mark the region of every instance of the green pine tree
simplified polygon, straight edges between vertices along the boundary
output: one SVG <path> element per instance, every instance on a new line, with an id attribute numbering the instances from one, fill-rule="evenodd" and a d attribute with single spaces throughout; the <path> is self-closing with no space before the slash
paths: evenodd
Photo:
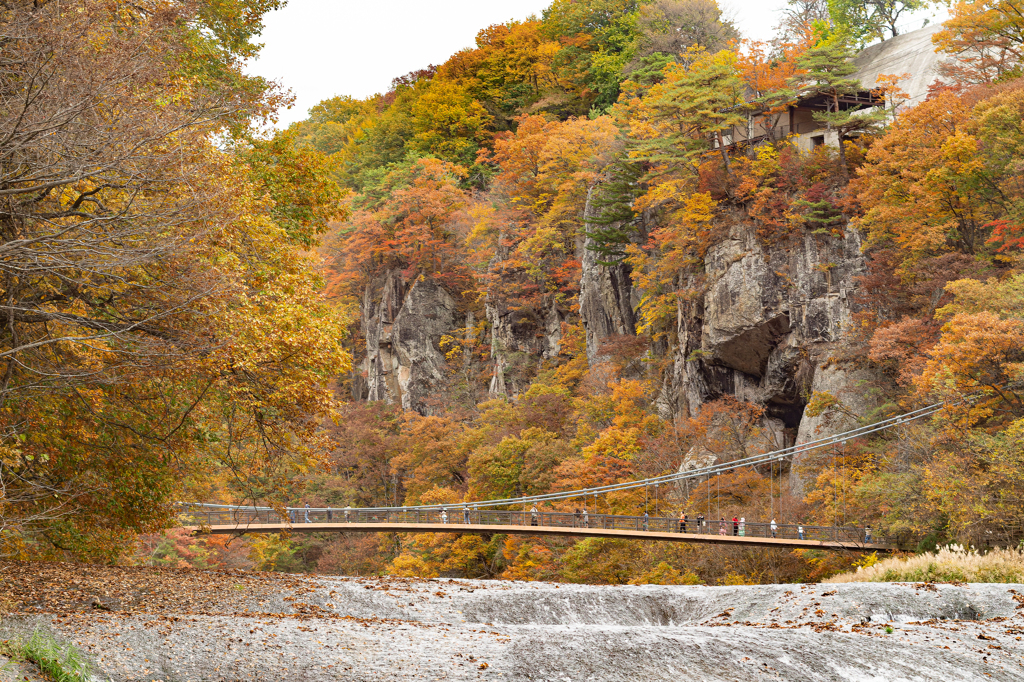
<path id="1" fill-rule="evenodd" d="M 844 141 L 856 134 L 870 131 L 876 128 L 884 121 L 885 111 L 866 110 L 847 104 L 844 100 L 863 92 L 864 88 L 859 80 L 851 77 L 857 70 L 852 61 L 853 54 L 849 46 L 842 41 L 832 39 L 808 51 L 796 63 L 807 72 L 794 78 L 792 84 L 798 88 L 801 98 L 822 96 L 828 104 L 828 110 L 814 113 L 814 120 L 825 124 L 828 130 L 837 132 L 842 171 L 848 179 L 847 160 Z"/>
<path id="2" fill-rule="evenodd" d="M 625 254 L 625 247 L 632 242 L 639 230 L 640 219 L 633 209 L 634 202 L 643 192 L 642 179 L 646 172 L 642 163 L 620 158 L 609 166 L 606 172 L 608 179 L 597 186 L 590 200 L 593 213 L 586 221 L 587 229 L 586 234 L 591 240 L 587 248 L 599 254 L 598 264 L 612 266 L 621 261 Z"/>
<path id="3" fill-rule="evenodd" d="M 655 164 L 666 164 L 671 167 L 687 166 L 695 170 L 708 151 L 716 148 L 722 157 L 726 173 L 731 178 L 731 166 L 724 136 L 738 126 L 746 126 L 748 106 L 745 100 L 746 88 L 737 71 L 734 52 L 723 51 L 713 55 L 702 53 L 687 66 L 673 65 L 668 68 L 683 70 L 672 74 L 660 87 L 660 95 L 651 102 L 655 120 L 671 123 L 671 134 L 633 142 L 633 157 Z"/>

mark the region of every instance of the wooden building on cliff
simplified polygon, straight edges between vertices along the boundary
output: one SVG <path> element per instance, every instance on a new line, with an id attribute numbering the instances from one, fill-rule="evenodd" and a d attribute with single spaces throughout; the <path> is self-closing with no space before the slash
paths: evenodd
<path id="1" fill-rule="evenodd" d="M 858 70 L 851 76 L 861 82 L 863 90 L 840 99 L 840 108 L 845 111 L 852 109 L 865 110 L 884 105 L 884 100 L 877 92 L 879 76 L 908 74 L 898 85 L 908 96 L 903 106 L 910 107 L 924 100 L 928 93 L 928 89 L 937 79 L 941 59 L 934 49 L 931 37 L 941 28 L 941 24 L 935 24 L 872 45 L 861 51 L 853 61 Z M 765 141 L 779 141 L 790 137 L 800 149 L 808 151 L 820 145 L 838 146 L 838 135 L 814 118 L 815 113 L 829 111 L 833 103 L 823 96 L 809 95 L 800 98 L 785 111 L 774 113 L 761 112 L 750 115 L 746 128 L 739 127 L 723 136 L 726 146 L 755 145 Z"/>

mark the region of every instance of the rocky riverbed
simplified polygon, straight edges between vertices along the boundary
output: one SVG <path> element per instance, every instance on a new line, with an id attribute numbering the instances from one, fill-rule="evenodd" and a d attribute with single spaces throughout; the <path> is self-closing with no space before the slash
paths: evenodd
<path id="1" fill-rule="evenodd" d="M 210 571 L 106 568 L 51 564 L 4 564 L 0 566 L 0 587 L 12 612 L 0 623 L 0 639 L 41 627 L 74 644 L 94 660 L 101 679 L 153 681 L 502 680 L 868 680 L 876 682 L 904 680 L 1024 680 L 1024 586 L 996 584 L 937 585 L 872 583 L 714 587 L 660 586 L 602 586 L 457 580 L 368 579 Z"/>

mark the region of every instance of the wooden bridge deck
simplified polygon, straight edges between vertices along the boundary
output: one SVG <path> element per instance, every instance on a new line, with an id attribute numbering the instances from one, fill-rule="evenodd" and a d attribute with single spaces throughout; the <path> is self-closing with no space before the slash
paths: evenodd
<path id="1" fill-rule="evenodd" d="M 773 547 L 791 549 L 811 549 L 891 552 L 896 548 L 884 544 L 842 541 L 724 535 L 712 533 L 703 534 L 540 525 L 534 526 L 477 524 L 403 523 L 252 523 L 226 525 L 194 526 L 188 528 L 195 534 L 231 534 L 297 532 L 425 533 L 504 534 L 543 536 L 599 537 L 603 538 L 703 543 L 742 546 Z"/>

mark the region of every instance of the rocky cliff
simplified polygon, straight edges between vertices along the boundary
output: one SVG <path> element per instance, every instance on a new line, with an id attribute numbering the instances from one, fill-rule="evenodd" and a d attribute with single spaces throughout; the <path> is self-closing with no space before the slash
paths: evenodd
<path id="1" fill-rule="evenodd" d="M 618 336 L 635 335 L 637 319 L 635 311 L 640 302 L 639 291 L 633 286 L 630 269 L 624 261 L 614 265 L 603 264 L 597 252 L 593 249 L 594 239 L 587 237 L 578 256 L 582 264 L 582 273 L 579 298 L 580 317 L 586 332 L 586 343 L 588 360 L 592 365 L 603 360 L 602 345 L 606 340 Z M 589 200 L 585 210 L 585 218 L 590 219 L 595 213 Z"/>
<path id="2" fill-rule="evenodd" d="M 865 271 L 860 239 L 856 231 L 814 233 L 797 229 L 783 242 L 767 246 L 757 237 L 757 224 L 738 211 L 721 218 L 723 238 L 707 252 L 696 301 L 678 313 L 673 343 L 657 343 L 653 351 L 668 361 L 658 405 L 666 419 L 684 419 L 698 414 L 705 403 L 727 395 L 765 407 L 763 430 L 767 443 L 783 446 L 804 443 L 848 427 L 851 422 L 804 415 L 808 398 L 814 391 L 828 391 L 862 413 L 868 406 L 858 386 L 864 379 L 832 360 L 851 322 L 856 278 Z M 454 333 L 464 320 L 453 293 L 425 278 L 408 283 L 394 270 L 371 282 L 364 294 L 362 325 L 367 351 L 363 364 L 366 384 L 363 397 L 401 404 L 406 409 L 429 412 L 429 398 L 445 376 L 445 356 L 440 346 L 441 336 Z M 509 307 L 499 295 L 491 295 L 485 302 L 491 345 L 490 394 L 514 396 L 522 392 L 544 362 L 559 355 L 563 321 L 574 315 L 554 304 L 537 310 Z M 588 241 L 577 248 L 582 267 L 579 297 L 579 318 L 586 332 L 587 356 L 592 365 L 603 361 L 605 344 L 611 339 L 635 334 L 639 296 L 626 263 L 602 264 Z M 793 477 L 797 490 L 803 484 Z"/>
<path id="3" fill-rule="evenodd" d="M 765 407 L 762 432 L 766 446 L 781 447 L 812 441 L 850 427 L 850 420 L 805 416 L 807 400 L 814 391 L 830 391 L 858 413 L 869 407 L 859 388 L 865 377 L 839 366 L 833 359 L 851 323 L 856 278 L 865 270 L 858 233 L 848 229 L 839 236 L 799 231 L 780 244 L 768 247 L 757 238 L 757 224 L 739 212 L 723 217 L 725 237 L 709 250 L 705 259 L 703 280 L 694 287 L 702 293 L 695 302 L 678 313 L 673 346 L 661 349 L 671 360 L 658 403 L 665 418 L 682 419 L 698 415 L 704 404 L 727 395 Z M 588 355 L 592 363 L 599 360 L 602 338 L 631 333 L 636 321 L 633 310 L 639 298 L 625 265 L 601 266 L 592 252 L 584 256 L 580 301 L 581 317 L 587 333 Z M 795 474 L 790 481 L 797 491 L 803 484 Z"/>
<path id="4" fill-rule="evenodd" d="M 409 284 L 398 271 L 390 271 L 369 283 L 365 291 L 362 307 L 362 330 L 366 345 L 366 355 L 362 364 L 366 384 L 365 397 L 369 400 L 381 400 L 399 404 L 405 409 L 428 413 L 430 409 L 427 400 L 434 387 L 443 379 L 446 367 L 445 355 L 440 346 L 442 336 L 451 333 L 456 326 L 457 305 L 453 296 L 431 280 L 422 277 Z"/>

